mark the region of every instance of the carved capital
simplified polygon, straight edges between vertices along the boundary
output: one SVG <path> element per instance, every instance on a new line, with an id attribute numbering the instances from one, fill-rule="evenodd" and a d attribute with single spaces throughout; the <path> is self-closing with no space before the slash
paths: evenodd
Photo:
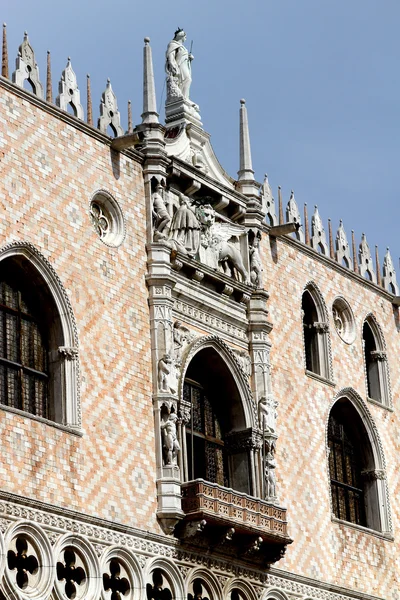
<path id="1" fill-rule="evenodd" d="M 76 360 L 78 356 L 78 348 L 74 347 L 68 347 L 62 346 L 58 348 L 58 350 L 59 354 L 66 360 Z"/>
<path id="2" fill-rule="evenodd" d="M 314 322 L 314 326 L 316 330 L 320 333 L 325 333 L 329 331 L 329 324 L 326 322 Z"/>
<path id="3" fill-rule="evenodd" d="M 387 353 L 383 351 L 377 350 L 373 350 L 375 351 L 371 351 L 370 354 L 371 360 L 378 362 L 378 361 L 382 362 L 387 361 Z"/>
<path id="4" fill-rule="evenodd" d="M 362 478 L 366 481 L 386 480 L 386 472 L 382 469 L 375 469 L 377 470 L 363 471 L 361 472 Z"/>

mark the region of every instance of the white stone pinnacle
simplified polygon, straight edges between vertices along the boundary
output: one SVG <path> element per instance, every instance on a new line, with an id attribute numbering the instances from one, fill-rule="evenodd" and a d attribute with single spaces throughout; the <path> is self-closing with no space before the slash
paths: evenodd
<path id="1" fill-rule="evenodd" d="M 154 123 L 159 123 L 158 115 L 156 105 L 156 98 L 154 78 L 151 48 L 149 44 L 151 38 L 145 37 L 143 42 L 145 43 L 143 57 L 144 61 L 143 80 L 143 105 L 142 122 L 143 124 Z"/>
<path id="2" fill-rule="evenodd" d="M 245 100 L 241 98 L 240 103 L 241 104 L 240 111 L 240 168 L 238 172 L 238 181 L 254 181 L 254 172 L 252 168 L 252 164 L 249 133 L 247 111 L 245 104 Z"/>

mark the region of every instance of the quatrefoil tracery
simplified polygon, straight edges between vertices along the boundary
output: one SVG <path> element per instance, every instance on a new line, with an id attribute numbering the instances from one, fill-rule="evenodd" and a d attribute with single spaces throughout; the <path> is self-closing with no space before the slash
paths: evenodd
<path id="1" fill-rule="evenodd" d="M 65 581 L 65 593 L 68 599 L 72 599 L 76 598 L 78 587 L 84 584 L 86 577 L 85 569 L 81 566 L 82 562 L 73 549 L 69 547 L 64 550 L 64 562 L 57 562 L 57 577 L 59 581 Z"/>
<path id="2" fill-rule="evenodd" d="M 110 600 L 124 600 L 122 598 L 128 594 L 131 588 L 129 581 L 126 577 L 121 576 L 121 566 L 117 559 L 111 559 L 109 566 L 110 576 L 107 572 L 103 574 L 103 586 L 105 591 L 111 591 L 111 595 Z"/>
<path id="3" fill-rule="evenodd" d="M 20 589 L 25 589 L 29 586 L 31 577 L 37 574 L 39 567 L 38 561 L 35 555 L 31 554 L 32 550 L 26 539 L 22 537 L 17 537 L 15 544 L 15 550 L 9 550 L 7 554 L 7 561 L 9 570 L 12 571 L 16 570 L 16 583 Z"/>

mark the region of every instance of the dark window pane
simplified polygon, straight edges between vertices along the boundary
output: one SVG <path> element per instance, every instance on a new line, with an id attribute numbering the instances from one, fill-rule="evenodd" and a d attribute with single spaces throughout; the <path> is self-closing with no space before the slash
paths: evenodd
<path id="1" fill-rule="evenodd" d="M 39 322 L 31 308 L 29 296 L 25 297 L 15 286 L 3 281 L 0 285 L 1 304 L 0 309 L 0 402 L 8 406 L 24 410 L 33 414 L 47 417 L 47 349 L 40 331 Z"/>

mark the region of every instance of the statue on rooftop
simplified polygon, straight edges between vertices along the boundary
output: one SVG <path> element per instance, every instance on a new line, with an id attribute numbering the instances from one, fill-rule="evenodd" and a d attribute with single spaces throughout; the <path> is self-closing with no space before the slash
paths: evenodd
<path id="1" fill-rule="evenodd" d="M 167 87 L 168 97 L 182 97 L 189 100 L 189 92 L 192 79 L 191 74 L 191 62 L 194 58 L 184 45 L 186 38 L 186 32 L 178 27 L 174 35 L 174 38 L 168 45 L 166 52 L 166 63 L 165 67 L 167 75 Z"/>

